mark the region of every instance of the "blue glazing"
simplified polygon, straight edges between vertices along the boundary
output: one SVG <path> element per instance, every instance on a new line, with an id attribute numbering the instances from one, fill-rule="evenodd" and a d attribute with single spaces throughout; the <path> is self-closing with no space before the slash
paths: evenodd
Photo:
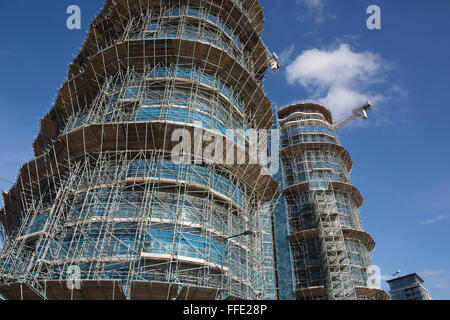
<path id="1" fill-rule="evenodd" d="M 226 52 L 231 56 L 243 66 L 250 72 L 249 64 L 247 63 L 246 59 L 243 54 L 237 52 L 231 47 L 219 36 L 209 31 L 189 26 L 185 26 L 181 29 L 177 26 L 162 26 L 160 25 L 155 29 L 157 32 L 148 33 L 143 36 L 147 39 L 181 39 L 205 42 Z"/>
<path id="2" fill-rule="evenodd" d="M 226 24 L 219 18 L 213 15 L 203 11 L 189 8 L 184 9 L 176 9 L 166 10 L 164 14 L 165 17 L 173 17 L 188 16 L 207 20 L 215 25 L 220 27 L 223 31 L 225 33 L 233 40 L 235 45 L 241 50 L 244 48 L 241 42 L 238 38 Z M 157 24 L 153 23 L 149 26 L 149 30 L 157 30 Z"/>
<path id="3" fill-rule="evenodd" d="M 295 300 L 295 277 L 293 268 L 294 268 L 289 240 L 289 230 L 288 209 L 286 199 L 284 194 L 285 184 L 283 163 L 280 156 L 280 169 L 273 177 L 280 186 L 281 195 L 273 201 L 273 217 L 274 245 L 276 257 L 276 265 L 278 297 L 281 300 Z M 275 109 L 274 112 L 274 125 L 273 129 L 279 129 L 278 119 Z M 270 150 L 271 153 L 276 151 Z"/>
<path id="4" fill-rule="evenodd" d="M 27 229 L 26 234 L 31 234 L 39 232 L 44 231 L 49 215 L 49 213 L 45 213 L 40 215 L 35 218 Z"/>
<path id="5" fill-rule="evenodd" d="M 173 77 L 183 79 L 200 82 L 201 83 L 215 88 L 226 97 L 230 100 L 237 109 L 242 112 L 243 110 L 243 106 L 228 87 L 212 76 L 197 70 L 194 70 L 182 68 L 157 68 L 151 72 L 148 76 L 148 78 L 169 78 Z"/>

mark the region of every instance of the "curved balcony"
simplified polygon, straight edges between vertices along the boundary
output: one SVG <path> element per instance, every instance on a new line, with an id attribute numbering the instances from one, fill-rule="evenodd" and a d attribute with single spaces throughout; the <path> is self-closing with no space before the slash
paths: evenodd
<path id="1" fill-rule="evenodd" d="M 355 290 L 359 300 L 390 300 L 390 297 L 384 290 L 375 288 L 369 288 L 365 286 L 356 286 Z M 299 300 L 321 300 L 326 298 L 326 295 L 324 286 L 316 286 L 318 287 L 305 288 L 301 288 L 295 291 Z"/>
<path id="2" fill-rule="evenodd" d="M 309 181 L 292 185 L 284 190 L 290 194 L 293 194 L 305 192 L 316 189 L 321 189 L 338 191 L 347 193 L 354 202 L 356 207 L 359 208 L 363 205 L 364 201 L 363 197 L 357 188 L 350 184 L 341 182 L 333 181 L 314 181 L 308 182 Z"/>
<path id="3" fill-rule="evenodd" d="M 350 177 L 346 168 L 342 161 L 333 153 L 328 151 L 308 150 L 305 156 L 302 154 L 292 154 L 283 158 L 286 163 L 285 168 L 285 176 L 295 175 L 299 174 L 306 173 L 316 170 L 328 170 L 338 174 L 343 174 L 347 176 L 350 181 Z"/>
<path id="4" fill-rule="evenodd" d="M 304 101 L 297 101 L 293 103 L 286 106 L 280 108 L 278 114 L 280 121 L 284 121 L 288 117 L 297 112 L 304 114 L 316 114 L 325 117 L 331 126 L 333 123 L 333 118 L 330 111 L 324 106 L 320 103 L 316 101 L 310 100 L 306 100 Z"/>
<path id="5" fill-rule="evenodd" d="M 215 1 L 185 1 L 172 1 L 168 0 L 158 3 L 151 3 L 152 10 L 148 10 L 148 1 L 134 1 L 124 6 L 119 2 L 114 2 L 108 0 L 104 8 L 91 25 L 86 40 L 80 53 L 70 68 L 69 73 L 74 75 L 80 72 L 80 67 L 84 66 L 88 63 L 91 56 L 102 49 L 107 47 L 106 42 L 112 38 L 112 41 L 119 41 L 118 37 L 123 32 L 129 28 L 130 21 L 129 17 L 136 14 L 147 15 L 158 17 L 165 13 L 166 8 L 182 7 L 178 10 L 193 9 L 188 6 L 196 7 L 192 10 L 201 11 L 206 10 L 211 13 L 204 12 L 209 15 L 213 13 L 218 16 L 221 21 L 226 21 L 229 26 L 225 25 L 228 28 L 239 29 L 239 36 L 245 39 L 247 38 L 253 41 L 259 41 L 259 36 L 262 31 L 263 21 L 262 9 L 258 1 L 251 0 L 226 0 L 219 4 Z M 120 24 L 116 24 L 112 25 L 111 20 L 120 21 Z M 188 12 L 194 17 L 199 15 L 195 12 Z M 128 14 L 119 14 L 124 12 Z M 211 19 L 212 22 L 217 19 Z M 245 17 L 243 20 L 241 16 Z"/>
<path id="6" fill-rule="evenodd" d="M 183 182 L 204 188 L 209 189 L 223 199 L 232 201 L 237 207 L 242 208 L 244 204 L 244 192 L 229 180 L 213 172 L 207 168 L 193 165 L 179 164 L 175 164 L 171 162 L 163 161 L 156 163 L 151 163 L 144 161 L 137 161 L 132 163 L 127 179 L 151 178 L 152 176 L 159 181 L 174 181 L 178 183 Z"/>
<path id="7" fill-rule="evenodd" d="M 282 124 L 280 124 L 281 132 L 283 132 L 293 127 L 304 127 L 319 126 L 328 128 L 332 129 L 332 128 L 327 121 L 321 119 L 317 119 L 305 117 L 294 117 Z"/>
<path id="8" fill-rule="evenodd" d="M 331 182 L 337 182 L 350 183 L 349 179 L 343 173 L 335 172 L 326 168 L 322 169 L 318 168 L 313 170 L 300 173 L 300 172 L 294 174 L 286 175 L 286 187 L 289 188 L 296 185 L 305 183 L 309 183 L 313 186 L 318 185 L 323 186 L 327 188 Z"/>
<path id="9" fill-rule="evenodd" d="M 72 132 L 82 127 L 101 124 L 112 123 L 136 123 L 167 122 L 182 124 L 188 124 L 198 126 L 206 130 L 211 130 L 217 132 L 235 143 L 242 148 L 245 147 L 245 142 L 233 135 L 230 129 L 234 127 L 224 125 L 224 123 L 211 116 L 211 113 L 199 112 L 186 108 L 178 107 L 142 107 L 136 109 L 121 119 L 120 117 L 106 116 L 103 121 L 88 121 L 88 116 L 85 114 L 78 116 L 70 123 L 66 131 L 66 134 Z"/>
<path id="10" fill-rule="evenodd" d="M 249 229 L 248 224 L 248 213 L 234 208 L 231 215 L 229 210 L 223 204 L 229 202 L 230 197 L 221 196 L 213 199 L 201 198 L 202 194 L 197 191 L 192 191 L 191 195 L 172 193 L 162 190 L 168 190 L 168 186 L 162 187 L 161 191 L 155 192 L 151 198 L 144 197 L 144 191 L 121 191 L 120 198 L 116 200 L 114 208 L 109 207 L 109 197 L 116 192 L 116 188 L 110 187 L 107 181 L 99 181 L 99 186 L 94 185 L 88 190 L 78 190 L 74 193 L 73 208 L 65 222 L 66 227 L 79 226 L 83 224 L 108 223 L 114 224 L 127 223 L 163 223 L 167 224 L 174 223 L 188 227 L 202 229 L 223 238 L 235 234 L 239 234 Z M 17 239 L 29 241 L 38 237 L 46 230 L 46 225 L 50 212 L 47 210 L 32 219 L 24 234 Z M 248 246 L 239 239 L 230 239 L 230 242 L 235 243 L 248 251 Z M 143 212 L 144 203 L 149 212 Z M 214 212 L 213 218 L 209 217 L 210 211 Z M 205 186 L 202 190 L 212 189 Z M 158 182 L 164 183 L 164 179 Z M 214 191 L 215 195 L 220 191 Z"/>
<path id="11" fill-rule="evenodd" d="M 183 68 L 156 68 L 150 72 L 146 78 L 146 80 L 160 80 L 171 79 L 179 80 L 177 79 L 185 80 L 196 83 L 198 83 L 210 89 L 214 89 L 218 91 L 220 95 L 224 97 L 233 104 L 233 105 L 241 114 L 244 110 L 243 106 L 242 104 L 237 97 L 237 96 L 230 88 L 214 77 L 201 71 Z"/>
<path id="12" fill-rule="evenodd" d="M 195 9 L 189 8 L 170 9 L 165 11 L 162 17 L 165 18 L 174 18 L 187 17 L 196 18 L 208 22 L 214 26 L 219 27 L 221 31 L 227 35 L 233 42 L 237 49 L 242 50 L 244 49 L 244 46 L 237 36 L 233 32 L 223 21 L 222 19 L 205 11 Z M 150 31 L 157 30 L 157 23 L 152 22 L 148 29 Z"/>
<path id="13" fill-rule="evenodd" d="M 204 29 L 204 30 L 195 27 L 187 26 L 182 27 L 176 26 L 160 26 L 151 24 L 148 28 L 153 28 L 153 30 L 148 30 L 143 36 L 144 39 L 180 39 L 206 43 L 228 53 L 232 58 L 243 66 L 249 73 L 253 74 L 255 71 L 253 67 L 253 63 L 250 55 L 240 53 L 235 50 L 219 35 Z M 134 40 L 142 39 L 142 37 L 139 33 L 138 35 L 130 37 Z"/>
<path id="14" fill-rule="evenodd" d="M 85 97 L 86 90 L 91 91 L 93 87 L 101 87 L 102 83 L 95 74 L 117 74 L 117 65 L 130 63 L 136 64 L 136 68 L 144 68 L 141 57 L 152 54 L 155 61 L 159 61 L 159 51 L 155 51 L 159 45 L 169 45 L 167 41 L 155 39 L 144 41 L 131 40 L 113 46 L 99 53 L 93 57 L 89 66 L 82 74 L 64 83 L 60 89 L 54 107 L 41 122 L 41 134 L 45 139 L 36 138 L 34 145 L 35 154 L 39 156 L 52 140 L 58 132 L 58 123 L 51 119 L 51 114 L 60 112 L 67 117 L 73 115 L 76 111 L 84 108 L 83 102 Z M 172 43 L 170 52 L 164 50 L 165 54 L 176 54 L 176 49 L 180 44 L 183 49 L 182 57 L 180 63 L 192 63 L 195 59 L 195 55 L 201 52 L 210 52 L 207 57 L 203 57 L 200 63 L 209 64 L 210 60 L 214 60 L 215 65 L 220 66 L 218 77 L 226 80 L 233 86 L 240 86 L 239 97 L 248 104 L 249 108 L 255 115 L 255 123 L 257 128 L 272 128 L 271 104 L 261 87 L 243 67 L 237 63 L 226 53 L 214 52 L 215 48 L 201 48 L 205 45 L 202 41 L 196 44 L 183 43 L 177 44 L 176 41 L 191 41 L 184 40 L 169 39 Z"/>
<path id="15" fill-rule="evenodd" d="M 171 264 L 176 264 L 180 274 L 180 282 L 189 282 L 185 269 L 197 273 L 206 268 L 216 273 L 208 284 L 213 287 L 221 285 L 215 280 L 220 279 L 222 272 L 227 279 L 232 279 L 241 283 L 249 283 L 248 274 L 242 266 L 246 265 L 248 257 L 248 251 L 233 243 L 228 243 L 225 248 L 223 238 L 211 236 L 205 237 L 200 229 L 187 228 L 181 232 L 174 232 L 174 225 L 168 225 L 156 224 L 148 229 L 141 240 L 137 240 L 136 229 L 130 229 L 130 224 L 114 224 L 109 227 L 113 235 L 107 238 L 107 234 L 98 232 L 101 223 L 97 223 L 97 231 L 90 234 L 73 234 L 77 239 L 76 243 L 68 239 L 62 243 L 50 240 L 40 246 L 49 246 L 47 255 L 40 258 L 47 266 L 48 276 L 64 277 L 65 271 L 65 266 L 75 264 L 79 266 L 82 272 L 82 279 L 90 280 L 93 275 L 87 273 L 93 263 L 101 262 L 105 264 L 105 270 L 95 276 L 103 279 L 120 280 L 126 280 L 129 274 L 130 263 L 136 259 L 141 261 L 141 269 L 136 270 L 136 278 L 145 281 L 167 281 L 169 276 L 167 270 Z M 98 247 L 97 242 L 105 243 L 102 247 Z M 198 274 L 194 274 L 191 279 L 198 279 Z M 119 264 L 124 266 L 122 274 Z M 40 247 L 35 250 L 40 251 Z"/>
<path id="16" fill-rule="evenodd" d="M 222 263 L 223 247 L 222 243 L 219 241 L 208 239 L 199 235 L 184 233 L 179 233 L 175 234 L 170 231 L 148 229 L 143 241 L 135 241 L 136 234 L 125 234 L 130 231 L 124 229 L 122 233 L 115 231 L 114 240 L 110 239 L 106 239 L 107 245 L 101 249 L 95 243 L 104 240 L 93 234 L 89 238 L 83 239 L 79 239 L 75 245 L 72 241 L 67 241 L 60 243 L 54 243 L 47 257 L 43 257 L 47 264 L 57 265 L 67 263 L 67 261 L 74 262 L 84 262 L 95 261 L 101 259 L 104 261 L 112 260 L 119 261 L 128 261 L 136 257 L 136 253 L 139 257 L 149 254 L 169 255 L 169 259 L 162 260 L 170 260 L 174 254 L 178 256 L 206 261 L 210 258 L 211 266 L 215 266 L 220 269 Z M 232 250 L 241 250 L 238 246 Z"/>
<path id="17" fill-rule="evenodd" d="M 329 127 L 331 126 L 327 119 L 326 119 L 324 115 L 318 112 L 312 112 L 296 111 L 286 116 L 282 119 L 279 119 L 280 126 L 283 127 L 287 124 L 292 121 L 302 121 L 311 120 L 323 122 L 325 126 Z"/>
<path id="18" fill-rule="evenodd" d="M 322 245 L 319 239 L 319 229 L 301 232 L 290 236 L 293 241 L 293 250 L 303 252 L 295 257 L 295 266 L 297 281 L 297 287 L 302 289 L 323 286 L 326 281 L 326 276 L 323 271 L 322 249 Z M 340 261 L 340 269 L 349 268 L 354 286 L 366 286 L 368 276 L 365 268 L 371 265 L 370 259 L 366 254 L 366 250 L 359 241 L 350 238 L 346 238 L 344 247 L 336 247 L 336 249 L 346 257 Z"/>
<path id="19" fill-rule="evenodd" d="M 55 106 L 61 103 L 65 105 L 62 109 L 54 108 L 49 113 L 41 122 L 41 135 L 49 140 L 53 139 L 59 123 L 55 118 L 60 111 L 64 114 L 69 114 L 80 107 L 76 105 L 89 95 L 93 84 L 95 78 L 98 86 L 98 80 L 95 74 L 104 74 L 106 70 L 101 71 L 97 70 L 91 74 L 81 78 L 89 79 L 87 84 L 74 80 L 96 64 L 96 57 L 101 53 L 100 64 L 107 67 L 108 61 L 107 52 L 109 48 L 113 48 L 117 58 L 125 52 L 119 45 L 128 42 L 130 38 L 124 34 L 140 28 L 136 25 L 128 27 L 128 18 L 138 11 L 151 16 L 155 14 L 160 15 L 164 12 L 165 7 L 170 8 L 186 4 L 178 2 L 153 3 L 150 5 L 156 9 L 147 11 L 147 2 L 136 1 L 123 8 L 121 3 L 106 2 L 104 9 L 94 21 L 91 26 L 80 56 L 75 60 L 70 69 L 69 84 L 65 83 L 60 91 L 67 89 L 69 95 L 80 95 L 84 97 L 63 97 L 59 94 Z M 182 13 L 192 17 L 203 19 L 209 23 L 217 25 L 222 32 L 236 44 L 238 48 L 243 45 L 237 41 L 248 42 L 243 35 L 253 35 L 259 39 L 259 32 L 249 31 L 247 24 L 251 23 L 261 31 L 263 19 L 261 7 L 257 1 L 226 0 L 220 5 L 213 3 L 190 2 L 196 9 L 186 7 L 180 8 L 176 16 Z M 115 25 L 111 29 L 111 18 L 121 11 L 129 11 L 129 16 L 120 16 L 121 25 Z M 41 149 L 49 146 L 40 139 L 36 139 L 35 144 L 36 156 L 42 153 Z M 253 44 L 251 48 L 256 48 L 257 55 L 264 56 L 264 59 L 256 58 L 257 60 L 265 60 L 265 49 Z M 236 11 L 238 8 L 249 20 L 240 18 Z M 249 96 L 259 105 L 257 96 L 250 92 Z M 114 30 L 115 36 L 103 34 L 107 30 Z M 259 67 L 267 65 L 267 61 L 263 63 L 258 61 Z M 171 8 L 165 16 L 172 16 Z M 85 56 L 86 51 L 92 51 L 90 55 Z M 106 9 L 117 6 L 113 11 Z M 239 38 L 233 33 L 239 31 Z M 226 66 L 223 70 L 230 70 Z M 232 26 L 227 24 L 233 21 Z M 97 47 L 96 51 L 90 49 Z M 78 68 L 78 72 L 73 71 Z M 238 23 L 241 27 L 237 28 Z"/>
<path id="20" fill-rule="evenodd" d="M 301 161 L 303 162 L 308 160 L 303 159 L 304 152 L 308 152 L 312 153 L 319 152 L 328 152 L 332 154 L 336 159 L 341 161 L 335 161 L 336 164 L 342 162 L 342 165 L 346 168 L 347 172 L 351 172 L 353 165 L 353 161 L 348 151 L 344 147 L 333 142 L 301 142 L 300 139 L 296 143 L 288 146 L 283 149 L 282 152 L 283 159 L 289 162 L 292 157 L 295 162 Z"/>
<path id="21" fill-rule="evenodd" d="M 289 212 L 291 217 L 290 220 L 291 232 L 298 232 L 305 231 L 313 229 L 318 228 L 318 222 L 316 217 L 313 212 L 310 211 L 306 213 L 301 214 L 290 208 Z M 358 220 L 356 215 L 349 206 L 338 206 L 337 213 L 335 213 L 339 222 L 339 227 L 357 230 L 361 230 L 362 227 Z M 304 208 L 313 207 L 309 204 L 301 207 L 301 211 L 304 212 L 307 210 Z M 342 213 L 347 212 L 349 213 Z"/>
<path id="22" fill-rule="evenodd" d="M 323 133 L 317 134 L 312 133 L 308 134 L 309 133 L 300 134 L 295 136 L 289 136 L 281 140 L 282 153 L 286 149 L 297 146 L 297 145 L 306 143 L 310 144 L 314 143 L 319 144 L 337 144 L 338 142 L 335 137 Z"/>
<path id="23" fill-rule="evenodd" d="M 177 185 L 184 184 L 187 188 L 191 187 L 194 190 L 202 190 L 210 193 L 219 200 L 232 204 L 235 208 L 240 210 L 246 206 L 247 199 L 243 190 L 230 180 L 214 172 L 210 168 L 189 164 L 179 164 L 167 161 L 159 160 L 155 161 L 143 160 L 136 160 L 129 163 L 123 177 L 124 181 L 128 184 L 153 182 L 158 184 Z M 98 187 L 95 183 L 88 188 L 91 190 L 98 189 L 97 197 L 101 197 L 102 194 L 108 194 L 108 189 L 111 193 L 114 189 L 108 186 L 114 184 L 113 177 L 106 176 L 98 182 Z M 77 190 L 73 192 L 86 192 L 87 190 Z M 102 210 L 100 205 L 100 210 L 97 215 L 101 216 Z M 109 173 L 105 171 L 105 176 Z"/>
<path id="24" fill-rule="evenodd" d="M 15 209 L 19 201 L 16 196 L 22 188 L 26 188 L 31 184 L 46 177 L 49 172 L 55 172 L 57 164 L 63 164 L 70 158 L 76 158 L 86 154 L 95 154 L 102 150 L 145 150 L 151 151 L 161 150 L 164 145 L 167 150 L 172 150 L 179 142 L 170 141 L 170 133 L 177 129 L 188 129 L 193 137 L 194 126 L 186 126 L 186 123 L 182 124 L 170 123 L 162 121 L 156 121 L 152 123 L 116 123 L 92 125 L 80 128 L 67 134 L 59 136 L 53 147 L 44 154 L 24 164 L 20 170 L 19 174 L 22 178 L 9 191 L 5 200 L 5 217 L 8 221 L 8 230 L 12 225 L 20 209 Z M 236 145 L 234 145 L 235 155 L 242 151 L 246 155 L 244 164 L 231 164 L 226 166 L 232 174 L 241 178 L 242 182 L 261 196 L 262 201 L 271 201 L 278 193 L 278 185 L 271 175 L 266 175 L 260 164 L 250 164 L 248 154 Z M 152 139 L 148 139 L 143 149 L 142 138 L 150 134 L 148 132 L 167 132 L 168 136 L 152 136 Z M 67 167 L 59 165 L 60 174 L 64 173 Z M 123 132 L 129 132 L 125 137 Z M 229 142 L 224 141 L 224 146 Z"/>
<path id="25" fill-rule="evenodd" d="M 343 227 L 342 230 L 346 241 L 351 240 L 356 240 L 363 244 L 369 252 L 375 248 L 376 244 L 374 240 L 371 235 L 366 232 L 359 230 L 348 228 Z M 311 229 L 299 231 L 290 234 L 291 241 L 303 241 L 311 239 L 319 239 L 320 230 L 317 228 L 314 229 Z"/>
<path id="26" fill-rule="evenodd" d="M 281 139 L 284 140 L 297 135 L 306 134 L 324 134 L 333 138 L 335 142 L 339 144 L 339 139 L 335 131 L 330 128 L 322 126 L 316 126 L 318 125 L 314 126 L 296 126 L 282 130 L 281 135 Z"/>
<path id="27" fill-rule="evenodd" d="M 165 223 L 176 222 L 184 226 L 194 226 L 225 237 L 242 233 L 248 229 L 248 212 L 227 207 L 222 199 L 212 198 L 205 198 L 202 193 L 196 191 L 180 194 L 172 192 L 165 186 L 154 192 L 151 197 L 144 197 L 144 190 L 122 191 L 113 211 L 109 209 L 108 204 L 109 195 L 116 190 L 107 186 L 87 191 L 81 190 L 75 193 L 73 205 L 74 211 L 68 215 L 67 222 L 70 226 L 98 221 L 112 222 L 128 222 L 145 221 Z M 210 212 L 214 213 L 213 218 L 209 217 Z M 147 205 L 143 210 L 143 204 Z"/>

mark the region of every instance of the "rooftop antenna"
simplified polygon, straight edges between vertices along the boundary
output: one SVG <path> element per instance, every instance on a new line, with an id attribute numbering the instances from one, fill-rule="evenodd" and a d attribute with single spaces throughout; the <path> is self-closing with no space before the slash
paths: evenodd
<path id="1" fill-rule="evenodd" d="M 392 276 L 393 278 L 400 277 L 400 274 L 401 270 L 399 270 L 395 272 Z"/>

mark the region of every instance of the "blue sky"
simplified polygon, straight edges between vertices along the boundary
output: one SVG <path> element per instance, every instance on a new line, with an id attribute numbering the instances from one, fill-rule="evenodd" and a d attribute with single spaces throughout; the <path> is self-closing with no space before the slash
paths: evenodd
<path id="1" fill-rule="evenodd" d="M 263 36 L 266 44 L 282 58 L 284 68 L 276 73 L 268 72 L 264 88 L 274 103 L 281 106 L 293 100 L 311 98 L 321 100 L 329 106 L 337 118 L 342 118 L 360 101 L 370 97 L 377 106 L 367 122 L 358 121 L 339 132 L 342 142 L 355 159 L 352 180 L 366 198 L 361 212 L 364 224 L 377 242 L 374 259 L 385 277 L 399 269 L 404 273 L 419 272 L 434 299 L 450 299 L 450 171 L 447 167 L 450 156 L 449 106 L 450 100 L 450 45 L 448 33 L 450 29 L 450 2 L 446 0 L 435 0 L 430 3 L 422 0 L 262 0 L 266 22 Z M 32 158 L 32 142 L 39 129 L 39 120 L 50 107 L 57 92 L 57 88 L 66 78 L 68 65 L 79 51 L 90 22 L 103 5 L 103 0 L 43 0 L 33 6 L 28 0 L 0 1 L 0 110 L 1 118 L 0 137 L 0 189 L 7 189 L 16 177 L 18 166 Z M 67 7 L 73 3 L 82 8 L 82 30 L 68 30 L 65 24 Z M 382 15 L 382 30 L 368 30 L 366 26 L 366 8 L 373 4 L 380 6 Z"/>

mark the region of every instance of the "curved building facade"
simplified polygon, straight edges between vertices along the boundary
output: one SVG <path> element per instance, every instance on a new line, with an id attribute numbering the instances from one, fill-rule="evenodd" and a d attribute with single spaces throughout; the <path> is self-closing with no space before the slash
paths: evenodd
<path id="1" fill-rule="evenodd" d="M 301 300 L 311 300 L 328 299 L 332 300 L 363 299 L 389 299 L 384 291 L 367 287 L 367 270 L 372 265 L 370 253 L 375 248 L 375 243 L 371 236 L 364 231 L 359 210 L 363 203 L 363 198 L 359 191 L 352 185 L 350 174 L 353 162 L 347 150 L 341 145 L 338 137 L 332 126 L 333 120 L 330 112 L 317 102 L 305 101 L 282 108 L 278 112 L 281 140 L 281 155 L 284 168 L 285 188 L 284 193 L 286 198 L 288 210 L 291 250 L 296 280 L 296 297 Z"/>
<path id="2" fill-rule="evenodd" d="M 42 120 L 39 134 L 33 145 L 36 158 L 21 167 L 17 182 L 9 192 L 3 194 L 5 206 L 1 213 L 2 222 L 8 234 L 1 256 L 0 294 L 7 299 L 261 299 L 276 297 L 271 240 L 271 202 L 277 195 L 278 184 L 269 176 L 263 174 L 261 165 L 251 163 L 246 152 L 249 140 L 236 138 L 228 129 L 269 129 L 273 126 L 271 105 L 262 88 L 262 81 L 268 65 L 267 50 L 260 38 L 263 21 L 261 6 L 257 0 L 115 1 L 107 0 L 103 10 L 92 24 L 82 51 L 70 66 L 68 78 L 59 90 L 54 106 Z M 200 149 L 209 143 L 206 135 L 244 155 L 244 162 L 208 162 L 198 158 L 197 142 L 200 136 Z M 177 133 L 181 128 L 195 139 L 183 151 L 183 162 L 173 162 L 172 152 L 180 142 Z M 219 158 L 229 155 L 225 152 Z"/>

